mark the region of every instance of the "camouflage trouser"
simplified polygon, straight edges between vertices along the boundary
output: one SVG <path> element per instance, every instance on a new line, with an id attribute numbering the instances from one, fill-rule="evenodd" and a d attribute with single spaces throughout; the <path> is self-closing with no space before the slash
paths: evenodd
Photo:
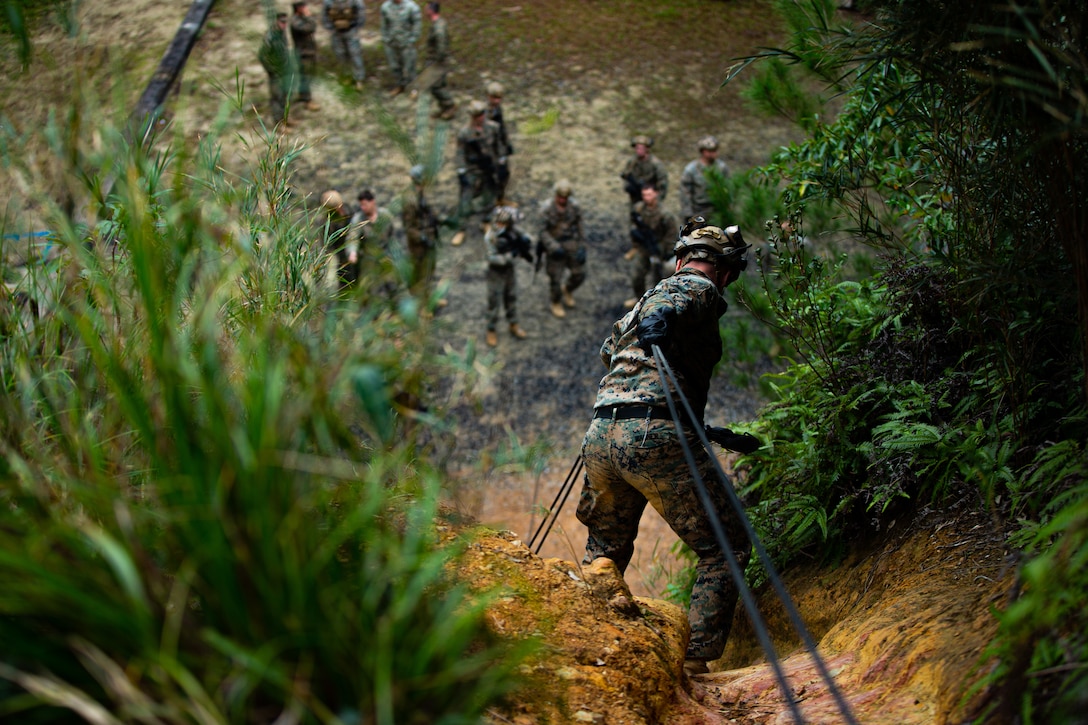
<path id="1" fill-rule="evenodd" d="M 287 76 L 277 76 L 269 75 L 269 102 L 271 119 L 273 125 L 287 119 L 287 104 L 290 85 Z"/>
<path id="2" fill-rule="evenodd" d="M 549 278 L 549 284 L 550 302 L 555 303 L 561 302 L 561 293 L 564 285 L 569 293 L 578 288 L 584 281 L 586 277 L 585 266 L 585 250 L 576 243 L 563 243 L 565 254 L 559 258 L 548 254 L 545 270 Z M 569 275 L 564 282 L 564 270 L 569 270 Z"/>
<path id="3" fill-rule="evenodd" d="M 363 62 L 362 49 L 355 30 L 335 31 L 331 33 L 331 44 L 338 60 L 344 64 L 350 64 L 354 81 L 359 82 L 365 80 L 365 70 Z"/>
<path id="4" fill-rule="evenodd" d="M 416 48 L 411 45 L 400 45 L 389 43 L 384 46 L 388 65 L 395 85 L 404 88 L 416 77 Z"/>
<path id="5" fill-rule="evenodd" d="M 660 258 L 656 265 L 651 263 L 651 257 L 639 249 L 632 260 L 631 265 L 631 286 L 635 299 L 641 298 L 647 288 L 653 288 L 662 278 L 662 271 Z M 647 276 L 650 277 L 647 283 Z"/>
<path id="6" fill-rule="evenodd" d="M 671 420 L 593 420 L 584 438 L 582 452 L 586 473 L 577 511 L 578 519 L 589 528 L 584 564 L 600 556 L 614 560 L 622 573 L 631 560 L 641 516 L 648 500 L 681 539 L 698 557 L 689 613 L 691 634 L 686 657 L 713 661 L 721 656 L 730 631 L 738 591 L 731 577 L 725 555 L 719 548 L 708 512 L 704 509 Z M 718 478 L 714 465 L 692 431 L 687 438 L 727 539 L 742 570 L 750 557 L 750 542 Z"/>
<path id="7" fill-rule="evenodd" d="M 412 279 L 410 287 L 415 295 L 429 297 L 431 290 L 431 284 L 436 265 L 436 250 L 433 244 L 409 241 L 407 245 L 408 249 L 408 254 L 412 264 Z"/>
<path id="8" fill-rule="evenodd" d="M 430 85 L 429 90 L 433 97 L 438 102 L 440 111 L 446 111 L 455 105 L 452 95 L 448 88 L 447 78 L 448 72 L 443 70 L 435 81 Z"/>
<path id="9" fill-rule="evenodd" d="M 506 267 L 497 267 L 489 266 L 486 277 L 487 285 L 487 329 L 493 331 L 497 329 L 500 307 L 500 302 L 505 308 L 507 322 L 512 325 L 518 322 L 516 301 L 516 269 L 512 264 Z"/>
<path id="10" fill-rule="evenodd" d="M 303 55 L 296 52 L 296 62 L 298 70 L 298 87 L 297 92 L 299 101 L 305 103 L 312 101 L 311 79 L 315 77 L 316 73 L 316 65 L 317 59 L 316 55 L 310 54 Z"/>
<path id="11" fill-rule="evenodd" d="M 474 169 L 466 171 L 467 184 L 460 186 L 460 192 L 458 210 L 458 230 L 466 230 L 468 218 L 475 215 L 486 215 L 491 213 L 497 199 L 497 192 L 492 179 L 481 172 Z"/>

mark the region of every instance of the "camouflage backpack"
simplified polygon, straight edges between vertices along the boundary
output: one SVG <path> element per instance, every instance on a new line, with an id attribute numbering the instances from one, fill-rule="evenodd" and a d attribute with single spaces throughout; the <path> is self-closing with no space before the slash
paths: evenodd
<path id="1" fill-rule="evenodd" d="M 355 24 L 356 18 L 356 12 L 351 0 L 333 0 L 328 7 L 328 16 L 333 25 L 336 30 L 348 30 Z"/>

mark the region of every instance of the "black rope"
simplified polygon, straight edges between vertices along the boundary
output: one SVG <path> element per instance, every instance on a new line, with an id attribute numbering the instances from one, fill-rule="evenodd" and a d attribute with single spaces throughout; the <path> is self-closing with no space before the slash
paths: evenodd
<path id="1" fill-rule="evenodd" d="M 583 461 L 580 454 L 576 459 L 566 479 L 557 494 L 548 512 L 533 535 L 528 544 L 531 550 L 536 545 L 533 553 L 539 555 L 541 549 L 572 489 L 583 466 Z M 539 542 L 536 541 L 539 535 Z M 543 536 L 540 535 L 543 530 Z"/>
<path id="2" fill-rule="evenodd" d="M 720 544 L 762 647 L 767 655 L 783 693 L 797 723 L 804 722 L 797 703 L 782 670 L 768 632 L 755 604 L 751 591 L 736 560 L 709 495 L 706 485 L 699 473 L 693 454 L 687 443 L 669 383 L 673 384 L 690 420 L 698 421 L 660 348 L 655 344 L 652 349 L 669 408 L 683 451 L 696 483 L 697 492 L 709 516 L 715 534 Z M 843 718 L 850 725 L 859 725 L 848 704 L 830 674 L 795 606 L 763 545 L 754 530 L 728 477 L 711 451 L 710 445 L 702 425 L 693 425 L 717 472 L 721 483 L 768 575 L 769 580 L 782 602 L 792 623 L 832 695 Z"/>

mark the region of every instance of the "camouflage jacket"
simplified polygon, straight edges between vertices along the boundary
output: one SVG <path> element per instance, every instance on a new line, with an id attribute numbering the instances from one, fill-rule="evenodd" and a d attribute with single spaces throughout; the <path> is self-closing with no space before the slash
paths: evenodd
<path id="1" fill-rule="evenodd" d="M 652 183 L 658 191 L 660 200 L 664 201 L 666 197 L 668 188 L 668 174 L 663 163 L 654 154 L 648 154 L 645 159 L 639 159 L 636 154 L 628 160 L 621 174 L 624 178 L 630 176 L 637 180 L 639 185 Z"/>
<path id="2" fill-rule="evenodd" d="M 545 203 L 541 208 L 542 222 L 540 240 L 549 254 L 563 249 L 569 252 L 584 246 L 584 240 L 582 224 L 582 212 L 577 201 L 572 196 L 567 202 L 565 209 L 560 209 L 556 204 L 554 198 Z"/>
<path id="3" fill-rule="evenodd" d="M 397 3 L 392 0 L 385 0 L 380 9 L 380 25 L 383 44 L 401 47 L 413 46 L 418 39 L 421 31 L 421 13 L 418 4 L 412 0 L 401 0 Z"/>
<path id="4" fill-rule="evenodd" d="M 501 156 L 505 157 L 515 153 L 510 141 L 508 131 L 504 120 L 501 102 L 499 105 L 492 107 L 490 105 L 485 113 L 485 117 L 496 124 L 499 129 L 499 137 Z"/>
<path id="5" fill-rule="evenodd" d="M 273 27 L 265 35 L 258 53 L 258 59 L 269 76 L 273 78 L 281 78 L 287 75 L 290 69 L 290 58 L 287 43 L 286 34 L 277 27 Z"/>
<path id="6" fill-rule="evenodd" d="M 378 206 L 376 218 L 372 221 L 368 221 L 365 213 L 361 210 L 356 211 L 351 220 L 351 230 L 346 248 L 350 252 L 355 251 L 361 253 L 368 251 L 372 254 L 383 254 L 389 252 L 389 246 L 393 238 L 394 228 L 394 218 L 386 207 Z"/>
<path id="7" fill-rule="evenodd" d="M 292 16 L 290 23 L 291 38 L 297 55 L 300 59 L 309 60 L 316 60 L 318 52 L 315 34 L 317 27 L 317 22 L 315 18 L 296 14 Z"/>
<path id="8" fill-rule="evenodd" d="M 499 138 L 499 129 L 496 124 L 485 119 L 483 126 L 478 129 L 471 124 L 466 125 L 458 134 L 455 166 L 459 169 L 463 168 L 476 175 L 493 175 L 498 159 L 502 156 Z"/>
<path id="9" fill-rule="evenodd" d="M 712 207 L 712 202 L 708 191 L 710 184 L 710 177 L 718 175 L 723 179 L 729 176 L 728 166 L 718 158 L 712 166 L 704 165 L 699 158 L 689 163 L 683 171 L 680 182 L 680 196 L 681 212 L 684 220 L 697 212 L 704 212 Z"/>
<path id="10" fill-rule="evenodd" d="M 407 245 L 410 251 L 432 248 L 436 245 L 438 240 L 439 224 L 438 219 L 423 193 L 409 191 L 403 196 L 402 217 Z"/>
<path id="11" fill-rule="evenodd" d="M 634 215 L 637 214 L 644 226 L 653 234 L 655 245 L 656 255 L 651 254 L 651 251 L 637 244 L 636 249 L 650 256 L 658 256 L 663 259 L 671 256 L 672 244 L 676 237 L 679 229 L 673 215 L 663 210 L 660 200 L 651 210 L 644 202 L 638 202 L 633 209 L 632 223 L 634 228 Z"/>
<path id="12" fill-rule="evenodd" d="M 723 354 L 718 320 L 726 312 L 727 302 L 710 279 L 700 271 L 686 268 L 660 282 L 640 300 L 636 307 L 615 323 L 611 336 L 605 339 L 600 350 L 601 359 L 608 371 L 600 382 L 595 407 L 614 405 L 641 404 L 666 408 L 667 400 L 655 360 L 639 346 L 637 333 L 638 321 L 658 309 L 671 307 L 673 314 L 668 329 L 668 342 L 662 346 L 662 351 L 677 377 L 680 387 L 696 415 L 702 418 L 714 369 Z"/>
<path id="13" fill-rule="evenodd" d="M 363 0 L 323 0 L 322 23 L 325 28 L 331 31 L 343 33 L 353 31 L 365 25 L 365 8 Z"/>
<path id="14" fill-rule="evenodd" d="M 430 26 L 426 40 L 426 63 L 444 65 L 448 63 L 449 59 L 450 41 L 446 21 L 439 16 Z"/>

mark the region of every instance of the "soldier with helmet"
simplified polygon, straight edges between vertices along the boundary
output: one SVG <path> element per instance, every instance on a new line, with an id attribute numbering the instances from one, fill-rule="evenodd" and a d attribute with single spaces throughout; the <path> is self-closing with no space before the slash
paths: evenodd
<path id="1" fill-rule="evenodd" d="M 426 50 L 424 75 L 428 78 L 425 84 L 422 78 L 416 82 L 425 85 L 439 105 L 433 116 L 443 120 L 451 120 L 454 116 L 456 105 L 447 86 L 447 78 L 451 61 L 450 56 L 450 40 L 446 21 L 441 16 L 440 2 L 428 2 L 425 7 L 425 12 L 430 24 L 425 43 Z"/>
<path id="2" fill-rule="evenodd" d="M 707 136 L 699 140 L 697 145 L 700 156 L 688 164 L 683 170 L 680 182 L 680 199 L 682 220 L 697 216 L 710 220 L 716 211 L 712 202 L 709 191 L 712 185 L 719 185 L 724 183 L 730 172 L 728 166 L 718 158 L 718 140 L 712 136 Z"/>
<path id="3" fill-rule="evenodd" d="M 417 296 L 429 297 L 431 282 L 435 271 L 436 251 L 439 238 L 439 219 L 424 195 L 428 179 L 423 165 L 418 164 L 411 167 L 409 174 L 412 181 L 412 189 L 405 193 L 402 202 L 402 219 L 405 232 L 407 251 L 412 264 L 413 272 L 410 287 Z M 439 306 L 445 306 L 446 300 L 439 301 Z"/>
<path id="4" fill-rule="evenodd" d="M 499 82 L 492 82 L 487 85 L 486 91 L 488 96 L 486 118 L 496 124 L 499 130 L 500 157 L 498 161 L 497 181 L 498 187 L 498 198 L 500 202 L 506 198 L 506 190 L 510 176 L 508 159 L 515 151 L 510 141 L 509 132 L 503 114 L 504 87 Z"/>
<path id="5" fill-rule="evenodd" d="M 453 247 L 463 243 L 465 236 L 464 230 L 467 219 L 476 214 L 489 213 L 498 197 L 498 167 L 502 152 L 500 145 L 498 125 L 486 119 L 487 103 L 477 100 L 470 103 L 468 111 L 471 121 L 458 132 L 455 162 L 460 188 L 459 206 L 457 216 L 460 228 L 451 241 Z"/>
<path id="6" fill-rule="evenodd" d="M 392 95 L 397 95 L 405 90 L 415 77 L 416 69 L 416 44 L 422 27 L 420 8 L 413 0 L 385 0 L 380 7 L 380 28 L 382 40 L 393 81 Z"/>
<path id="7" fill-rule="evenodd" d="M 586 250 L 580 204 L 572 197 L 572 187 L 569 181 L 561 180 L 555 184 L 553 198 L 543 205 L 541 211 L 542 217 L 540 239 L 547 256 L 546 271 L 549 279 L 550 309 L 555 317 L 562 318 L 566 316 L 565 307 L 573 308 L 575 304 L 572 294 L 585 280 Z"/>
<path id="8" fill-rule="evenodd" d="M 361 45 L 358 36 L 358 30 L 364 26 L 366 17 L 363 0 L 323 0 L 322 23 L 325 28 L 330 31 L 332 48 L 337 58 L 341 63 L 350 65 L 356 89 L 362 90 L 365 74 Z"/>
<path id="9" fill-rule="evenodd" d="M 291 4 L 293 12 L 290 22 L 290 32 L 295 54 L 295 58 L 298 71 L 298 101 L 304 104 L 309 111 L 320 111 L 320 106 L 313 101 L 311 83 L 316 73 L 318 50 L 315 35 L 318 22 L 312 17 L 308 0 L 297 0 Z"/>
<path id="10" fill-rule="evenodd" d="M 723 353 L 718 321 L 728 308 L 722 292 L 746 269 L 748 249 L 738 228 L 707 227 L 702 219 L 684 226 L 674 249 L 677 257 L 675 273 L 661 281 L 615 324 L 599 351 L 607 372 L 599 384 L 593 418 L 583 440 L 584 479 L 576 517 L 589 529 L 583 565 L 602 557 L 612 560 L 622 574 L 630 562 L 642 512 L 649 501 L 698 558 L 689 612 L 690 636 L 683 669 L 690 675 L 708 672 L 707 662 L 721 657 L 731 625 L 738 592 L 731 578 L 726 558 L 716 539 L 712 520 L 704 507 L 669 410 L 664 383 L 653 354 L 654 345 L 661 350 L 697 420 L 685 420 L 686 436 L 701 480 L 713 483 L 718 473 L 709 452 L 699 445 L 694 426 L 704 427 L 703 418 L 712 374 Z M 723 485 L 707 485 L 716 515 L 742 571 L 750 557 L 750 545 L 742 522 L 732 509 Z M 758 439 L 719 428 L 706 428 L 707 438 L 734 450 L 750 452 L 760 445 Z"/>
<path id="11" fill-rule="evenodd" d="M 663 163 L 650 151 L 654 143 L 651 137 L 644 135 L 638 135 L 631 139 L 631 147 L 635 152 L 627 161 L 620 175 L 624 182 L 624 188 L 628 195 L 632 207 L 641 201 L 641 193 L 644 186 L 650 184 L 657 190 L 659 198 L 663 202 L 667 196 L 668 186 L 668 174 Z"/>
<path id="12" fill-rule="evenodd" d="M 487 251 L 487 323 L 486 342 L 492 348 L 498 344 L 497 331 L 500 303 L 504 308 L 510 334 L 517 339 L 523 339 L 528 336 L 518 323 L 515 261 L 520 257 L 532 263 L 531 239 L 515 227 L 520 218 L 520 213 L 515 206 L 498 206 L 492 215 L 490 227 L 484 237 Z"/>
<path id="13" fill-rule="evenodd" d="M 631 285 L 633 296 L 624 302 L 625 307 L 632 308 L 647 290 L 647 276 L 651 288 L 663 278 L 663 261 L 670 251 L 667 247 L 676 233 L 678 226 L 672 215 L 663 209 L 658 191 L 651 183 L 643 184 L 640 202 L 635 205 L 630 214 L 632 246 L 626 257 L 631 260 Z"/>

